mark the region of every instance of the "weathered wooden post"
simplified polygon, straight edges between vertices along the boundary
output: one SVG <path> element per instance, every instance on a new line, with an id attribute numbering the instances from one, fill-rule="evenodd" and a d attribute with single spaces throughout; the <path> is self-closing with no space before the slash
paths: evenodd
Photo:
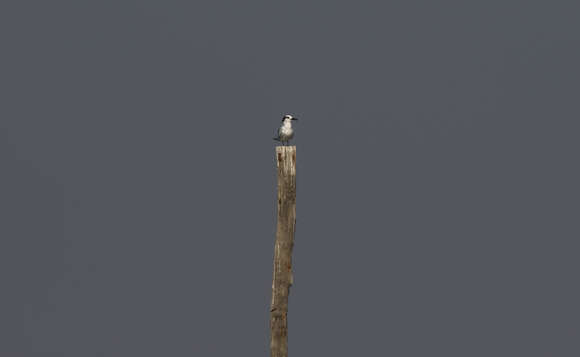
<path id="1" fill-rule="evenodd" d="M 287 328 L 287 318 L 289 289 L 293 282 L 292 269 L 292 251 L 294 243 L 294 238 L 296 219 L 296 146 L 277 146 L 276 151 L 276 156 L 278 179 L 277 225 L 274 255 L 270 326 L 271 334 L 270 345 L 271 357 L 288 357 Z"/>

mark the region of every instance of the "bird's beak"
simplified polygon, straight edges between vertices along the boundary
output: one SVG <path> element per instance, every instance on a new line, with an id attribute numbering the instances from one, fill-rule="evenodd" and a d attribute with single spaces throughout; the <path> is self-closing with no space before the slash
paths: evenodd
<path id="1" fill-rule="evenodd" d="M 294 116 L 291 120 L 297 121 L 298 119 L 299 118 L 294 118 Z"/>

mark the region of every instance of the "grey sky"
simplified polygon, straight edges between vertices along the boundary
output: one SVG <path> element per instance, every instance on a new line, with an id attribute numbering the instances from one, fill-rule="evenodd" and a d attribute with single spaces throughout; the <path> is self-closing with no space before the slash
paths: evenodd
<path id="1" fill-rule="evenodd" d="M 215 1 L 1 1 L 0 6 L 0 218 L 0 356 L 267 356 L 269 306 L 275 219 L 274 134 L 283 114 L 290 113 L 302 119 L 295 125 L 298 160 L 295 282 L 290 295 L 290 355 L 295 356 L 580 356 L 579 224 L 578 151 L 580 76 L 579 5 L 568 1 L 390 1 L 386 2 L 304 1 L 219 2 Z"/>

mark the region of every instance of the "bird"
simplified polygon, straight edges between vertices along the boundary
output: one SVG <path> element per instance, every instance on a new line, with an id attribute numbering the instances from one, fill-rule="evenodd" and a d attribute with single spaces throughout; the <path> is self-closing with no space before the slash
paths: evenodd
<path id="1" fill-rule="evenodd" d="M 278 131 L 278 136 L 273 138 L 273 139 L 280 142 L 284 145 L 287 145 L 290 139 L 292 139 L 294 135 L 294 131 L 292 127 L 292 121 L 297 121 L 298 119 L 290 115 L 284 115 L 282 119 L 282 123 Z"/>

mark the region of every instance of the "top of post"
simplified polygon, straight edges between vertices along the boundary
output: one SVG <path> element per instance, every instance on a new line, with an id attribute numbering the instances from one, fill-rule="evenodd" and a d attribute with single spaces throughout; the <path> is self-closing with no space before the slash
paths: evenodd
<path id="1" fill-rule="evenodd" d="M 287 173 L 295 176 L 296 164 L 296 146 L 276 146 L 276 155 L 277 167 Z"/>

